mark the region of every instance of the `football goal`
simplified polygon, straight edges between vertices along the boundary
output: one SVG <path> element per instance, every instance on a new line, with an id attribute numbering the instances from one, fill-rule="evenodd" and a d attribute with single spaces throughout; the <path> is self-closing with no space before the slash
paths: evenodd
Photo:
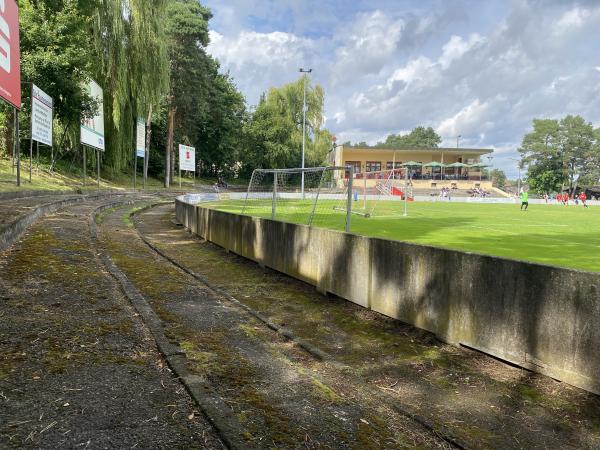
<path id="1" fill-rule="evenodd" d="M 253 171 L 242 208 L 242 214 L 253 215 L 290 222 L 311 225 L 338 225 L 346 231 L 350 231 L 350 218 L 352 211 L 352 182 L 354 178 L 352 167 L 314 167 L 312 168 L 270 169 L 257 169 Z"/>

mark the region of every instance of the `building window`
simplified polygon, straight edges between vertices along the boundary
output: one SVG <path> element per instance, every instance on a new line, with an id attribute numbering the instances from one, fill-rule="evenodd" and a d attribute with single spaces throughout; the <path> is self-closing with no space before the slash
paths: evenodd
<path id="1" fill-rule="evenodd" d="M 344 166 L 351 166 L 353 167 L 353 171 L 355 175 L 361 172 L 361 162 L 359 161 L 346 161 Z M 345 179 L 349 178 L 349 171 L 345 171 Z"/>
<path id="2" fill-rule="evenodd" d="M 366 172 L 374 172 L 381 171 L 381 167 L 382 165 L 380 161 L 367 161 L 366 164 Z"/>
<path id="3" fill-rule="evenodd" d="M 386 164 L 386 170 L 390 170 L 393 168 L 398 169 L 402 168 L 402 161 L 396 161 L 395 163 L 392 161 L 388 161 Z"/>

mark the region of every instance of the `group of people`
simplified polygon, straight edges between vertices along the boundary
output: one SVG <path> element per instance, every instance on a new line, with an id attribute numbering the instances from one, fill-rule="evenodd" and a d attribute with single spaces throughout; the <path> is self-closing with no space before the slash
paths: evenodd
<path id="1" fill-rule="evenodd" d="M 471 197 L 480 197 L 484 198 L 489 196 L 489 192 L 482 188 L 476 187 L 471 192 Z"/>
<path id="2" fill-rule="evenodd" d="M 450 202 L 451 198 L 451 192 L 450 188 L 446 187 L 442 187 L 440 191 L 439 196 L 441 199 L 445 199 L 447 198 Z"/>
<path id="3" fill-rule="evenodd" d="M 556 202 L 566 206 L 568 206 L 571 199 L 568 193 L 559 193 L 553 198 L 546 193 L 545 192 L 544 197 L 546 203 L 554 199 Z M 581 202 L 584 207 L 588 208 L 587 201 L 587 195 L 582 191 L 578 194 L 574 195 L 572 199 L 576 206 Z"/>
<path id="4" fill-rule="evenodd" d="M 565 206 L 568 206 L 571 199 L 568 193 L 558 193 L 554 198 L 550 197 L 546 192 L 543 196 L 546 204 L 547 204 L 554 199 L 556 202 L 561 204 Z M 587 200 L 587 195 L 583 191 L 578 194 L 574 195 L 572 199 L 577 207 L 580 201 L 584 207 L 588 209 Z M 521 210 L 527 210 L 528 206 L 528 195 L 529 197 L 528 191 L 522 190 L 520 194 L 521 204 Z"/>

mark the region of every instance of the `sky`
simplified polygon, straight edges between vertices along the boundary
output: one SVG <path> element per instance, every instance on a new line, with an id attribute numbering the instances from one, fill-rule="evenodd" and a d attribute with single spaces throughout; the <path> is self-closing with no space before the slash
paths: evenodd
<path id="1" fill-rule="evenodd" d="M 518 148 L 524 134 L 531 131 L 533 118 L 561 118 L 568 114 L 578 114 L 600 127 L 600 0 L 249 0 L 204 0 L 211 11 L 209 52 L 220 61 L 222 72 L 228 72 L 251 106 L 257 103 L 260 95 L 270 88 L 298 80 L 299 68 L 312 69 L 311 82 L 321 85 L 325 91 L 325 126 L 336 135 L 338 143 L 346 141 L 376 143 L 392 133 L 404 133 L 419 125 L 433 127 L 443 138 L 442 146 L 454 147 L 460 134 L 460 146 L 494 149 L 492 165 L 505 171 L 509 177 L 516 179 Z"/>

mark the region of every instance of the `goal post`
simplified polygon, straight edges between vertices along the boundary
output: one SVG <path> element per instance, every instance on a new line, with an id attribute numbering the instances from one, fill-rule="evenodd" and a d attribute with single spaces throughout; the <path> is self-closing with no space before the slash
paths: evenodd
<path id="1" fill-rule="evenodd" d="M 321 225 L 350 230 L 350 216 L 352 212 L 352 185 L 354 177 L 352 167 L 336 166 L 324 167 L 277 169 L 255 169 L 252 174 L 241 209 L 244 214 L 309 225 Z"/>
<path id="2" fill-rule="evenodd" d="M 404 216 L 407 216 L 406 201 L 413 198 L 412 188 L 408 178 L 408 169 L 404 167 L 397 168 L 378 171 L 366 172 L 359 172 L 354 174 L 353 186 L 356 192 L 353 213 L 367 217 L 374 217 L 381 201 L 404 201 Z M 358 201 L 360 196 L 362 201 Z"/>

